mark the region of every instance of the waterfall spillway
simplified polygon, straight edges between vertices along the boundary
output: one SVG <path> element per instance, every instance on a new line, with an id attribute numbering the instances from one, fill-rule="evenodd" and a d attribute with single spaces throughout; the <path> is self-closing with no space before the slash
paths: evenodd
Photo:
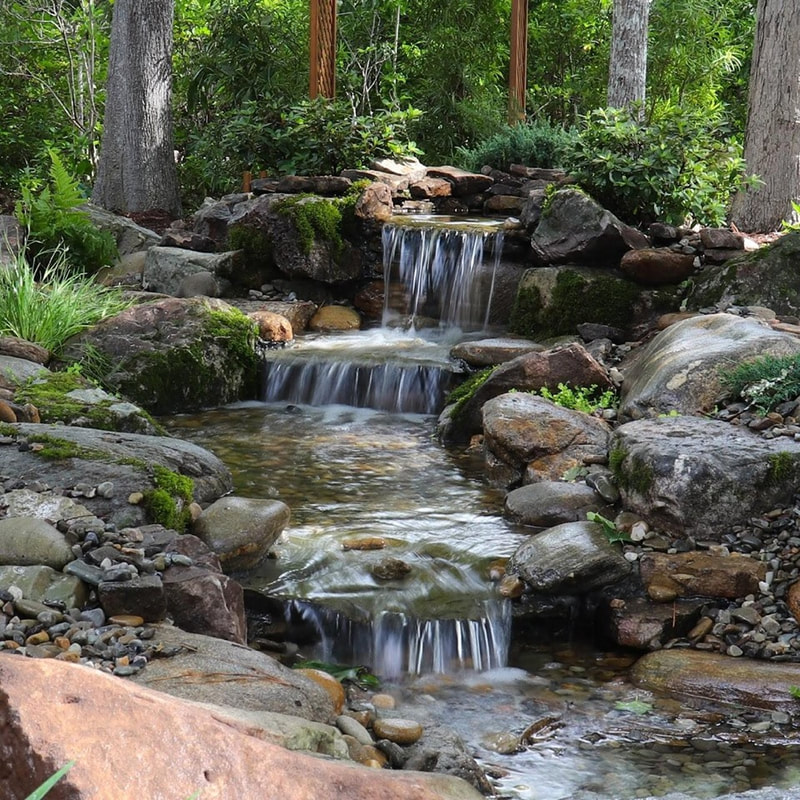
<path id="1" fill-rule="evenodd" d="M 388 224 L 383 227 L 384 303 L 384 324 L 398 311 L 408 315 L 413 327 L 420 318 L 438 318 L 440 326 L 465 330 L 484 329 L 488 324 L 496 274 L 503 248 L 502 228 L 483 225 L 473 227 Z M 393 289 L 396 280 L 404 300 L 402 309 L 392 309 L 392 300 L 397 294 Z"/>

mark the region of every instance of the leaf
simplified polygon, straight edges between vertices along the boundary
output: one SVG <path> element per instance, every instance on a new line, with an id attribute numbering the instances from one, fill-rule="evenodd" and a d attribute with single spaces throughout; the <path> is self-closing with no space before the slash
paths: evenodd
<path id="1" fill-rule="evenodd" d="M 793 685 L 789 687 L 789 694 L 798 699 L 800 699 L 800 687 Z"/>
<path id="2" fill-rule="evenodd" d="M 69 762 L 65 765 L 30 794 L 25 800 L 41 800 L 58 781 L 77 763 L 74 760 Z"/>
<path id="3" fill-rule="evenodd" d="M 603 532 L 610 543 L 620 542 L 624 542 L 628 543 L 632 541 L 627 533 L 618 529 L 614 522 L 595 512 L 587 512 L 586 518 L 590 521 L 599 524 L 603 528 Z"/>
<path id="4" fill-rule="evenodd" d="M 624 711 L 641 715 L 649 713 L 653 708 L 652 704 L 639 700 L 633 700 L 629 701 L 621 701 L 616 703 L 615 710 Z"/>

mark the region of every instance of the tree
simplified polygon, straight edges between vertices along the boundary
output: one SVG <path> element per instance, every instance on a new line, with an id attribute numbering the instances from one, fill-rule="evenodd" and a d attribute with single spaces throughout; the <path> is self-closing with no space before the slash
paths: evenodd
<path id="1" fill-rule="evenodd" d="M 614 0 L 612 22 L 612 34 L 607 97 L 607 106 L 614 108 L 628 108 L 637 104 L 643 113 L 646 88 L 648 36 L 648 23 L 650 0 Z"/>
<path id="2" fill-rule="evenodd" d="M 800 0 L 759 0 L 757 8 L 757 23 L 750 82 L 748 114 L 745 142 L 745 159 L 748 170 L 759 177 L 761 187 L 749 187 L 738 194 L 734 200 L 731 219 L 740 229 L 748 231 L 768 231 L 777 229 L 784 220 L 798 221 L 792 203 L 800 197 Z"/>
<path id="3" fill-rule="evenodd" d="M 171 70 L 174 0 L 116 0 L 113 12 L 104 126 L 98 169 L 92 200 L 102 207 L 122 213 L 161 209 L 179 217 L 181 210 L 173 145 L 171 107 L 172 81 Z"/>

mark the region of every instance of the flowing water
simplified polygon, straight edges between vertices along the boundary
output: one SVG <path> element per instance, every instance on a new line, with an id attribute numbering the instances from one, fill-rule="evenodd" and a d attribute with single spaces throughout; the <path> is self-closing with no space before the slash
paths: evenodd
<path id="1" fill-rule="evenodd" d="M 793 721 L 758 712 L 675 701 L 633 689 L 626 677 L 635 655 L 597 650 L 591 643 L 513 641 L 509 603 L 499 598 L 489 577 L 494 561 L 508 557 L 528 535 L 501 517 L 502 496 L 485 486 L 481 453 L 443 449 L 433 438 L 435 418 L 457 365 L 447 356 L 452 337 L 484 326 L 493 279 L 496 230 L 454 225 L 437 233 L 405 223 L 385 231 L 387 297 L 401 295 L 412 329 L 404 334 L 388 329 L 328 337 L 312 336 L 270 356 L 265 378 L 265 402 L 244 404 L 164 421 L 172 433 L 214 450 L 231 469 L 239 496 L 280 498 L 292 508 L 292 521 L 261 568 L 241 578 L 246 586 L 284 599 L 291 633 L 303 642 L 303 656 L 370 666 L 400 698 L 403 713 L 456 729 L 494 778 L 499 796 L 524 800 L 632 800 L 679 790 L 696 799 L 753 788 L 800 785 L 800 767 L 794 766 L 800 743 Z M 434 311 L 441 322 L 422 336 L 417 323 Z M 483 281 L 483 292 L 455 291 L 454 283 Z M 385 319 L 399 318 L 400 312 L 387 305 Z"/>

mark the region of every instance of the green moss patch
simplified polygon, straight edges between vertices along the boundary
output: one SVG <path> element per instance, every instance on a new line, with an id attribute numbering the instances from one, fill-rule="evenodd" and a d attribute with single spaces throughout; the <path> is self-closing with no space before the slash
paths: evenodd
<path id="1" fill-rule="evenodd" d="M 470 376 L 458 386 L 453 389 L 448 396 L 446 403 L 448 405 L 454 404 L 451 414 L 451 419 L 456 420 L 459 416 L 468 402 L 485 383 L 497 368 L 497 366 L 492 366 L 475 373 Z"/>
<path id="2" fill-rule="evenodd" d="M 144 504 L 153 522 L 182 533 L 184 532 L 191 518 L 189 506 L 193 499 L 194 484 L 192 480 L 186 476 L 174 472 L 160 465 L 153 465 L 153 476 L 154 488 L 144 493 Z"/>

